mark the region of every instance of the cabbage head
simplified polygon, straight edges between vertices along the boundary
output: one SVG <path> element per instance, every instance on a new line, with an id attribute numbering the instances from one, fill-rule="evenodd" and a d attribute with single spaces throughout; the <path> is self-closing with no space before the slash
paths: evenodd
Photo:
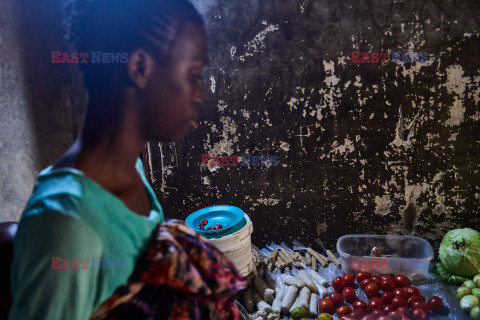
<path id="1" fill-rule="evenodd" d="M 448 232 L 442 240 L 439 251 L 439 256 L 442 263 L 445 268 L 452 273 L 459 276 L 472 277 L 479 273 L 480 273 L 480 233 L 470 228 L 465 228 L 463 229 L 455 229 Z"/>

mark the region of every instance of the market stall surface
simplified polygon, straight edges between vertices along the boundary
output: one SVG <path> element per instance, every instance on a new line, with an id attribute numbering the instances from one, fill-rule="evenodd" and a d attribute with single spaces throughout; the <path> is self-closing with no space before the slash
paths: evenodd
<path id="1" fill-rule="evenodd" d="M 470 316 L 460 308 L 460 303 L 456 296 L 457 285 L 447 285 L 442 283 L 439 276 L 429 272 L 426 278 L 419 280 L 412 281 L 412 285 L 418 288 L 422 296 L 426 298 L 426 300 L 433 296 L 437 296 L 441 298 L 445 305 L 445 310 L 440 314 L 434 314 L 430 313 L 427 319 L 444 320 L 466 320 L 470 319 Z M 326 268 L 323 268 L 319 265 L 318 273 L 331 283 L 336 277 L 343 276 L 344 272 L 331 262 Z M 363 291 L 359 288 L 356 282 L 354 287 L 357 295 L 357 298 L 365 301 L 368 303 L 369 300 Z M 328 289 L 329 293 L 334 291 L 331 285 Z M 292 318 L 284 316 L 279 319 L 292 319 Z M 339 319 L 338 315 L 333 315 L 333 319 Z M 315 317 L 309 317 L 309 319 L 317 319 L 318 315 Z M 255 312 L 251 314 L 255 319 Z"/>

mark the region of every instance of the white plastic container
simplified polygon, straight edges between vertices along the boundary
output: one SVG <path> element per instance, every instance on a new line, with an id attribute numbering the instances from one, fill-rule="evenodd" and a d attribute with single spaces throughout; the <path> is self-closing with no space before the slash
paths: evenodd
<path id="1" fill-rule="evenodd" d="M 402 274 L 413 279 L 418 279 L 423 278 L 428 274 L 430 261 L 433 257 L 433 250 L 429 242 L 421 238 L 413 236 L 387 235 L 369 235 L 355 234 L 340 237 L 337 242 L 337 251 L 340 255 L 340 260 L 343 272 L 355 274 L 360 271 L 366 271 L 374 275 L 395 273 L 393 274 Z M 386 253 L 389 257 L 378 257 L 370 256 L 371 250 L 375 247 L 385 247 Z M 399 257 L 391 257 L 396 254 Z"/>
<path id="2" fill-rule="evenodd" d="M 247 276 L 253 271 L 254 265 L 251 242 L 251 235 L 253 231 L 253 225 L 247 214 L 245 214 L 245 218 L 247 221 L 246 225 L 241 229 L 236 232 L 220 238 L 216 238 L 208 239 L 208 241 L 215 245 L 220 250 L 226 254 L 233 262 L 243 276 Z"/>

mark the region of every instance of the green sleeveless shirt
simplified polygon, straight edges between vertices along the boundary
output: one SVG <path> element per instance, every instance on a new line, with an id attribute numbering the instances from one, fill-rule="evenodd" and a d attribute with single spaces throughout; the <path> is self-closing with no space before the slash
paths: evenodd
<path id="1" fill-rule="evenodd" d="M 119 285 L 126 284 L 137 260 L 150 241 L 152 232 L 157 224 L 164 221 L 163 212 L 154 192 L 146 179 L 142 162 L 138 157 L 136 165 L 144 183 L 151 205 L 151 211 L 149 217 L 138 215 L 127 208 L 121 200 L 76 169 L 72 168 L 55 168 L 50 166 L 39 173 L 37 181 L 20 221 L 14 244 L 14 258 L 11 278 L 14 304 L 10 313 L 9 319 L 86 320 L 97 306 L 109 297 Z"/>

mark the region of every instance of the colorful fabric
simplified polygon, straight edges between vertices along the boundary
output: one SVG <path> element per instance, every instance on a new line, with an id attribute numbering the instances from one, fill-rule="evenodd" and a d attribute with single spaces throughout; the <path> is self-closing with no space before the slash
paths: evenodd
<path id="1" fill-rule="evenodd" d="M 158 225 L 155 235 L 145 253 L 137 263 L 128 285 L 122 286 L 93 313 L 90 320 L 151 319 L 174 319 L 178 320 L 197 319 L 217 319 L 240 320 L 240 313 L 234 301 L 235 295 L 249 286 L 249 282 L 245 280 L 228 257 L 182 222 L 177 220 L 170 220 Z"/>

